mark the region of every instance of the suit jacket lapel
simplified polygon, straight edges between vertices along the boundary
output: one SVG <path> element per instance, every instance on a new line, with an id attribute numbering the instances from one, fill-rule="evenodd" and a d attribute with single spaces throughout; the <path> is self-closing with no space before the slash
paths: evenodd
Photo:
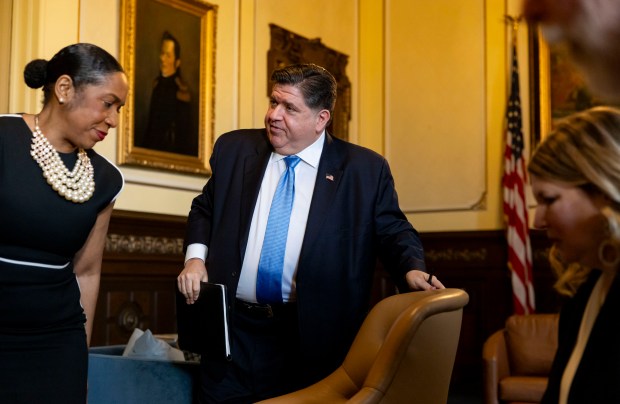
<path id="1" fill-rule="evenodd" d="M 300 263 L 308 251 L 311 251 L 312 243 L 320 237 L 321 230 L 333 200 L 339 187 L 343 172 L 342 161 L 343 157 L 339 151 L 338 145 L 330 135 L 326 132 L 325 142 L 318 169 L 316 181 L 311 204 L 300 259 Z"/>
<path id="2" fill-rule="evenodd" d="M 239 241 L 240 252 L 242 257 L 246 247 L 253 210 L 255 206 L 265 170 L 271 154 L 271 150 L 267 141 L 258 145 L 255 150 L 255 154 L 250 155 L 245 158 L 243 176 L 243 184 L 241 198 L 240 225 L 241 237 Z"/>

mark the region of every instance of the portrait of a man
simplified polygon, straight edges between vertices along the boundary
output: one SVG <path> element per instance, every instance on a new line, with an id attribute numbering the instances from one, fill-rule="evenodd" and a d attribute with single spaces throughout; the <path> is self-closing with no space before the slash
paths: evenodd
<path id="1" fill-rule="evenodd" d="M 136 104 L 134 134 L 134 146 L 156 151 L 173 153 L 190 156 L 198 156 L 198 141 L 199 75 L 200 19 L 154 1 L 138 1 L 137 41 L 143 45 L 136 48 Z"/>
<path id="2" fill-rule="evenodd" d="M 217 6 L 205 0 L 123 0 L 121 14 L 121 51 L 120 60 L 127 74 L 129 89 L 126 105 L 122 110 L 119 125 L 118 164 L 139 166 L 190 174 L 210 174 L 209 157 L 213 144 L 215 72 L 215 37 L 217 14 Z"/>
<path id="3" fill-rule="evenodd" d="M 162 34 L 160 57 L 160 74 L 154 79 L 151 96 L 146 131 L 142 139 L 142 144 L 135 145 L 156 150 L 192 155 L 197 154 L 197 139 L 191 117 L 191 111 L 192 97 L 189 85 L 183 78 L 181 72 L 181 46 L 175 37 L 167 31 Z"/>

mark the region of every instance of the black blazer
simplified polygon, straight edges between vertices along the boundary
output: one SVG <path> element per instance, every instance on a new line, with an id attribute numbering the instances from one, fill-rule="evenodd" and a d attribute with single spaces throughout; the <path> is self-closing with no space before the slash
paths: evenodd
<path id="1" fill-rule="evenodd" d="M 367 312 L 376 259 L 380 258 L 400 288 L 406 288 L 405 273 L 412 269 L 424 269 L 423 249 L 417 233 L 399 208 L 393 180 L 387 161 L 377 153 L 326 135 L 296 275 L 297 299 L 302 350 L 306 355 L 307 367 L 315 370 L 316 378 L 324 376 L 340 365 Z M 200 195 L 194 199 L 188 219 L 188 229 L 185 244 L 202 243 L 209 247 L 207 260 L 209 281 L 227 284 L 232 302 L 235 296 L 253 212 L 266 166 L 273 150 L 265 129 L 250 129 L 230 132 L 218 138 L 210 160 L 212 175 Z"/>
<path id="2" fill-rule="evenodd" d="M 572 383 L 567 402 L 571 404 L 586 403 L 620 403 L 620 279 L 617 275 L 611 286 L 605 301 L 594 324 L 579 365 Z M 558 339 L 558 347 L 549 378 L 548 386 L 541 402 L 547 404 L 558 403 L 560 385 L 562 376 L 575 344 L 585 308 L 591 293 L 600 275 L 600 270 L 593 270 L 585 283 L 581 285 L 574 297 L 564 304 L 560 313 Z"/>

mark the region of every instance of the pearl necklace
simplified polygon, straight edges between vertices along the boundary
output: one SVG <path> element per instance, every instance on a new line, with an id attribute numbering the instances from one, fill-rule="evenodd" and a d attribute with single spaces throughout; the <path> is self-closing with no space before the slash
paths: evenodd
<path id="1" fill-rule="evenodd" d="M 78 152 L 78 158 L 75 165 L 71 173 L 67 168 L 57 152 L 49 142 L 38 126 L 38 115 L 35 115 L 35 129 L 33 132 L 31 151 L 31 155 L 41 168 L 44 176 L 53 189 L 66 199 L 75 203 L 83 203 L 89 200 L 95 191 L 94 170 L 85 150 L 80 148 Z"/>

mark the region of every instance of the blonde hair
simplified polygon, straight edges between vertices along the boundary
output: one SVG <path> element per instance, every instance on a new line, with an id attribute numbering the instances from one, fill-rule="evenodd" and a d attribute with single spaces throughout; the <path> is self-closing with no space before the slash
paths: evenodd
<path id="1" fill-rule="evenodd" d="M 600 193 L 606 196 L 611 202 L 609 209 L 605 209 L 602 213 L 608 220 L 609 236 L 615 243 L 620 243 L 620 233 L 618 224 L 620 215 L 620 110 L 609 107 L 596 107 L 572 115 L 558 122 L 552 133 L 537 147 L 528 166 L 528 172 L 543 180 L 563 183 L 567 185 L 581 188 L 590 195 Z M 564 263 L 553 247 L 549 257 L 551 266 L 558 279 L 554 286 L 559 293 L 572 296 L 587 277 L 591 269 L 576 263 Z"/>
<path id="2" fill-rule="evenodd" d="M 573 296 L 576 292 L 578 288 L 587 278 L 592 268 L 585 267 L 577 263 L 564 263 L 559 255 L 556 247 L 552 246 L 549 253 L 549 260 L 552 271 L 557 278 L 554 287 L 558 293 L 568 296 Z"/>

